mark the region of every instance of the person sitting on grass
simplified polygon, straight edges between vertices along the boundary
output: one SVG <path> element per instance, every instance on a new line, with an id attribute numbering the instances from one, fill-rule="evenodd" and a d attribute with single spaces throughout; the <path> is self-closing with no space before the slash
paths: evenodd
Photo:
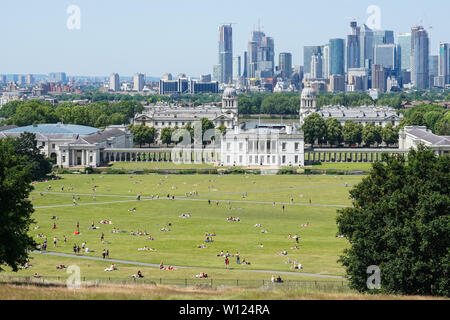
<path id="1" fill-rule="evenodd" d="M 66 268 L 65 265 L 61 264 L 57 266 L 56 265 L 56 269 L 65 269 Z"/>
<path id="2" fill-rule="evenodd" d="M 197 278 L 206 278 L 209 276 L 205 273 L 203 272 L 197 275 L 194 276 Z"/>
<path id="3" fill-rule="evenodd" d="M 206 248 L 206 245 L 202 244 L 203 245 L 198 245 L 197 248 Z"/>
<path id="4" fill-rule="evenodd" d="M 119 269 L 113 264 L 111 264 L 109 268 L 104 269 L 104 271 L 114 271 Z"/>
<path id="5" fill-rule="evenodd" d="M 159 268 L 160 270 L 164 269 L 164 266 L 162 262 L 161 261 Z"/>
<path id="6" fill-rule="evenodd" d="M 37 273 L 35 273 L 33 277 L 36 278 L 40 278 L 40 275 Z"/>

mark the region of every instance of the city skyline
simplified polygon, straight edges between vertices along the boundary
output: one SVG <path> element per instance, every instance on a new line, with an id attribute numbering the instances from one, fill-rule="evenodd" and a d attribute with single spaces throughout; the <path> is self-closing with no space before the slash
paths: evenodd
<path id="1" fill-rule="evenodd" d="M 381 10 L 381 28 L 394 31 L 397 39 L 399 33 L 410 32 L 412 26 L 421 23 L 427 31 L 431 31 L 430 54 L 437 56 L 440 42 L 450 42 L 445 17 L 449 4 L 431 2 L 426 4 L 416 1 L 390 3 L 386 1 L 343 1 L 338 5 L 329 1 L 327 10 L 323 10 L 323 4 L 299 3 L 295 1 L 284 3 L 283 8 L 270 6 L 269 1 L 258 1 L 258 10 L 250 10 L 255 2 L 243 3 L 231 0 L 224 6 L 215 7 L 209 2 L 199 0 L 194 9 L 181 1 L 170 7 L 163 4 L 148 5 L 130 1 L 125 4 L 93 3 L 83 0 L 73 1 L 49 1 L 45 4 L 21 0 L 14 4 L 4 3 L 0 5 L 0 23 L 6 31 L 13 24 L 12 17 L 23 16 L 20 24 L 16 24 L 13 32 L 5 33 L 0 68 L 0 74 L 46 74 L 57 71 L 64 71 L 69 76 L 100 76 L 107 77 L 113 72 L 126 76 L 133 76 L 137 71 L 156 78 L 168 72 L 173 74 L 184 73 L 194 76 L 213 73 L 213 65 L 217 64 L 217 29 L 221 25 L 229 22 L 233 23 L 233 55 L 243 57 L 252 31 L 257 30 L 260 22 L 262 31 L 275 40 L 275 58 L 282 52 L 292 53 L 292 65 L 303 65 L 303 46 L 324 45 L 334 38 L 347 38 L 350 19 L 356 17 L 359 25 L 364 24 L 369 16 L 366 12 L 368 5 L 378 5 Z M 66 21 L 70 15 L 65 11 L 72 2 L 81 9 L 81 25 L 79 30 L 69 30 L 66 26 Z M 179 29 L 188 23 L 189 29 Z M 194 30 L 185 33 L 179 30 Z M 41 37 L 31 36 L 35 33 Z M 12 14 L 20 10 L 20 14 Z"/>

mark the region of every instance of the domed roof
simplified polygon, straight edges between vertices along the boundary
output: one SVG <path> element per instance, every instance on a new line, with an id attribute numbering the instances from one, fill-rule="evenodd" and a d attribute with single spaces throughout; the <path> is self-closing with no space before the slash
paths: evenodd
<path id="1" fill-rule="evenodd" d="M 224 90 L 223 97 L 226 98 L 233 98 L 237 96 L 236 89 L 233 87 L 229 86 Z"/>
<path id="2" fill-rule="evenodd" d="M 304 97 L 312 96 L 316 96 L 316 92 L 313 88 L 309 87 L 305 87 L 302 91 L 301 96 Z"/>

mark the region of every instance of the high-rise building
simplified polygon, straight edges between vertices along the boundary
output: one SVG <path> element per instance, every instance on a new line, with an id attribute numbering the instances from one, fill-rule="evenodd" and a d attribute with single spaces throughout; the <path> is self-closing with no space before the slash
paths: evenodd
<path id="1" fill-rule="evenodd" d="M 58 72 L 56 73 L 49 73 L 49 81 L 52 82 L 59 82 L 66 83 L 67 81 L 66 73 L 62 72 Z"/>
<path id="2" fill-rule="evenodd" d="M 398 71 L 399 63 L 397 52 L 397 45 L 393 44 L 380 44 L 375 46 L 374 51 L 374 64 L 378 65 L 382 65 L 385 69 L 390 69 L 390 71 L 394 73 Z"/>
<path id="3" fill-rule="evenodd" d="M 329 42 L 330 53 L 329 64 L 330 64 L 329 69 L 329 75 L 345 75 L 345 39 L 331 39 Z"/>
<path id="4" fill-rule="evenodd" d="M 398 37 L 398 44 L 401 58 L 400 59 L 401 70 L 409 70 L 411 67 L 411 57 L 412 53 L 411 44 L 411 33 L 400 33 Z"/>
<path id="5" fill-rule="evenodd" d="M 113 73 L 110 75 L 110 79 L 109 90 L 117 92 L 118 91 L 120 91 L 120 79 L 119 74 L 115 73 Z"/>
<path id="6" fill-rule="evenodd" d="M 331 75 L 330 78 L 330 84 L 329 91 L 334 92 L 344 92 L 345 90 L 345 77 L 346 76 L 337 74 L 338 75 Z"/>
<path id="7" fill-rule="evenodd" d="M 216 81 L 221 82 L 222 76 L 222 67 L 219 63 L 219 65 L 214 65 L 213 70 L 213 77 L 214 81 Z"/>
<path id="8" fill-rule="evenodd" d="M 133 78 L 133 90 L 136 91 L 140 92 L 143 90 L 145 83 L 145 75 L 140 73 L 136 73 Z"/>
<path id="9" fill-rule="evenodd" d="M 372 30 L 364 24 L 363 25 L 359 27 L 360 47 L 360 66 L 363 67 L 370 68 L 371 64 L 373 61 L 373 39 L 374 35 Z"/>
<path id="10" fill-rule="evenodd" d="M 233 79 L 233 56 L 232 33 L 232 25 L 221 25 L 219 28 L 219 63 L 218 63 L 221 67 L 221 77 L 219 81 L 221 83 L 230 83 Z"/>
<path id="11" fill-rule="evenodd" d="M 237 56 L 233 58 L 233 80 L 236 81 L 241 77 L 241 56 Z"/>
<path id="12" fill-rule="evenodd" d="M 439 73 L 439 56 L 437 55 L 430 55 L 429 58 L 429 83 L 431 88 L 433 86 L 435 77 L 438 77 Z"/>
<path id="13" fill-rule="evenodd" d="M 292 73 L 292 54 L 287 52 L 283 52 L 279 54 L 279 69 L 281 72 L 283 78 L 290 78 Z"/>
<path id="14" fill-rule="evenodd" d="M 360 59 L 361 55 L 361 49 L 359 33 L 359 29 L 356 21 L 352 21 L 350 25 L 351 29 L 351 34 L 347 36 L 347 68 L 347 73 L 349 69 L 361 68 L 361 63 Z"/>
<path id="15" fill-rule="evenodd" d="M 245 80 L 248 76 L 248 53 L 246 50 L 244 53 L 243 66 L 243 70 L 242 75 L 244 79 L 245 77 Z"/>
<path id="16" fill-rule="evenodd" d="M 411 30 L 411 47 L 412 51 L 411 68 L 411 73 L 412 83 L 416 88 L 421 89 L 425 89 L 429 88 L 429 40 L 427 31 L 421 26 L 414 26 Z"/>
<path id="17" fill-rule="evenodd" d="M 273 38 L 265 36 L 264 32 L 258 31 L 253 31 L 251 35 L 251 39 L 248 43 L 248 52 L 247 75 L 248 78 L 269 78 L 273 77 L 275 64 L 275 57 L 274 42 Z"/>
<path id="18" fill-rule="evenodd" d="M 380 91 L 381 92 L 386 92 L 387 84 L 387 76 L 386 69 L 381 65 L 373 64 L 372 67 L 372 89 L 376 89 Z"/>
<path id="19" fill-rule="evenodd" d="M 322 78 L 327 79 L 329 79 L 330 75 L 330 45 L 328 44 L 321 47 L 322 54 Z"/>
<path id="20" fill-rule="evenodd" d="M 34 82 L 34 78 L 32 74 L 28 74 L 26 80 L 26 84 L 29 85 L 33 84 Z"/>
<path id="21" fill-rule="evenodd" d="M 26 81 L 25 76 L 23 75 L 19 75 L 18 84 L 19 85 L 24 85 Z"/>
<path id="22" fill-rule="evenodd" d="M 0 80 L 0 81 L 2 84 L 6 84 L 7 83 L 6 79 L 6 75 L 1 75 Z"/>
<path id="23" fill-rule="evenodd" d="M 440 43 L 439 56 L 439 68 L 438 77 L 442 77 L 444 84 L 450 84 L 450 43 Z"/>
<path id="24" fill-rule="evenodd" d="M 319 53 L 313 55 L 311 61 L 311 72 L 310 72 L 312 80 L 313 79 L 321 79 L 323 75 L 322 70 L 323 66 L 322 63 L 323 59 L 321 54 Z"/>
<path id="25" fill-rule="evenodd" d="M 373 33 L 373 46 L 384 44 L 394 44 L 394 31 L 390 30 L 374 30 Z"/>
<path id="26" fill-rule="evenodd" d="M 304 46 L 303 51 L 303 59 L 304 73 L 307 74 L 307 73 L 310 74 L 311 72 L 311 60 L 313 55 L 316 54 L 321 53 L 321 46 Z"/>

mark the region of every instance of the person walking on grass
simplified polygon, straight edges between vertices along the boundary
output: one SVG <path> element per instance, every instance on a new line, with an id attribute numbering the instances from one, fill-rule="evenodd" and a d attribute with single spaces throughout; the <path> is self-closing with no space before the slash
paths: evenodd
<path id="1" fill-rule="evenodd" d="M 108 260 L 109 258 L 109 250 L 110 249 L 106 250 L 106 256 Z"/>
<path id="2" fill-rule="evenodd" d="M 228 269 L 229 261 L 228 257 L 226 257 L 225 260 L 226 269 Z"/>
<path id="3" fill-rule="evenodd" d="M 240 264 L 240 256 L 238 251 L 236 254 L 236 258 L 237 264 Z"/>
<path id="4" fill-rule="evenodd" d="M 106 257 L 106 251 L 104 248 L 102 254 L 104 260 Z"/>

